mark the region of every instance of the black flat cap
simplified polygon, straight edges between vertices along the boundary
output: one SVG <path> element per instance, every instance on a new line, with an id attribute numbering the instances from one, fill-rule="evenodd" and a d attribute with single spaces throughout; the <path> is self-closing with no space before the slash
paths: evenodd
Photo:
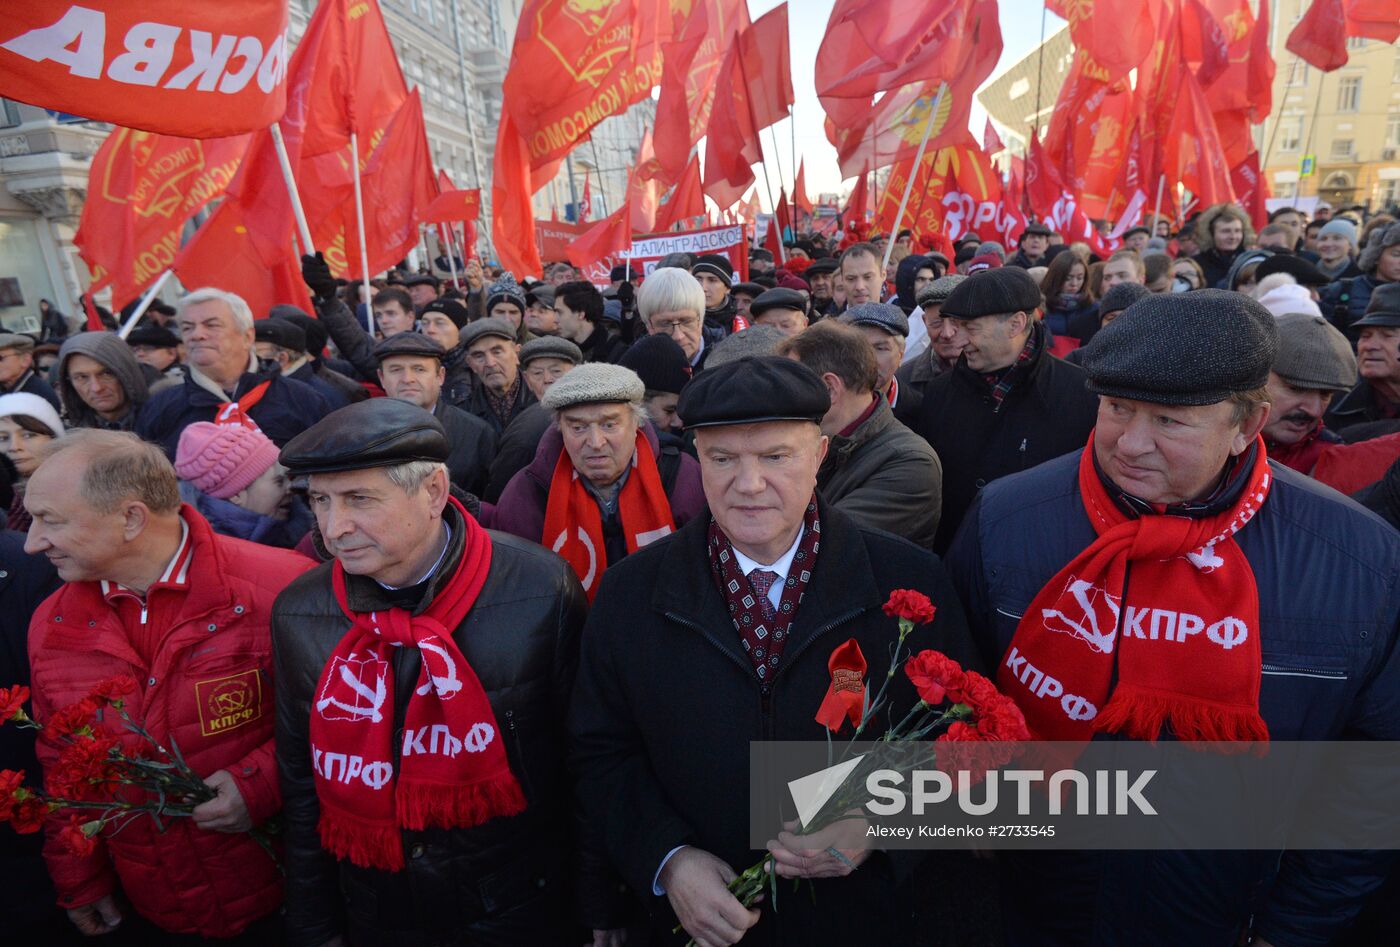
<path id="1" fill-rule="evenodd" d="M 576 365 L 583 364 L 584 358 L 581 349 L 571 340 L 555 336 L 541 336 L 526 342 L 521 348 L 519 354 L 519 364 L 522 369 L 534 359 L 543 358 L 556 358 L 569 361 Z"/>
<path id="2" fill-rule="evenodd" d="M 319 358 L 326 346 L 329 334 L 322 323 L 294 306 L 286 305 L 276 305 L 270 310 L 271 317 L 299 326 L 305 334 L 307 352 L 314 357 Z"/>
<path id="3" fill-rule="evenodd" d="M 1125 239 L 1135 234 L 1141 233 L 1150 237 L 1152 235 L 1151 230 L 1145 226 L 1138 225 L 1131 228 L 1124 232 L 1123 237 Z"/>
<path id="4" fill-rule="evenodd" d="M 402 281 L 401 285 L 405 287 L 409 287 L 417 285 L 430 285 L 436 288 L 440 283 L 439 279 L 429 274 L 415 274 L 405 277 Z"/>
<path id="5" fill-rule="evenodd" d="M 1101 315 L 1113 312 L 1122 312 L 1139 300 L 1151 294 L 1145 285 L 1137 283 L 1122 282 L 1114 285 L 1104 294 L 1099 303 L 1099 311 Z"/>
<path id="6" fill-rule="evenodd" d="M 158 348 L 176 348 L 182 343 L 179 338 L 171 329 L 153 325 L 137 326 L 126 338 L 127 344 L 131 346 L 146 346 Z"/>
<path id="7" fill-rule="evenodd" d="M 737 294 L 743 294 L 755 299 L 764 293 L 766 289 L 763 285 L 752 282 L 741 282 L 733 284 L 731 288 L 731 292 Z"/>
<path id="8" fill-rule="evenodd" d="M 1086 348 L 1082 365 L 1089 377 L 1088 388 L 1097 394 L 1167 405 L 1206 405 L 1221 402 L 1233 393 L 1265 386 L 1278 349 L 1278 331 L 1274 317 L 1258 302 L 1242 294 L 1226 290 L 1204 289 L 1182 294 L 1152 294 L 1132 304 L 1108 326 L 1096 333 Z"/>
<path id="9" fill-rule="evenodd" d="M 1038 235 L 1048 237 L 1052 235 L 1051 229 L 1042 222 L 1037 221 L 1029 223 L 1022 232 L 1021 237 L 1033 235 Z"/>
<path id="10" fill-rule="evenodd" d="M 808 310 L 805 296 L 799 290 L 783 288 L 765 290 L 753 300 L 750 306 L 750 316 L 757 317 L 767 311 L 777 309 L 789 309 L 804 313 Z"/>
<path id="11" fill-rule="evenodd" d="M 1331 280 L 1309 261 L 1290 253 L 1279 253 L 1259 263 L 1255 271 L 1256 281 L 1261 281 L 1268 276 L 1277 273 L 1286 273 L 1292 276 L 1298 284 L 1311 287 L 1321 287 L 1329 284 Z"/>
<path id="12" fill-rule="evenodd" d="M 944 302 L 941 311 L 942 317 L 969 320 L 985 316 L 1008 314 L 1022 311 L 1032 312 L 1041 306 L 1042 296 L 1039 286 L 1026 270 L 1019 267 L 1003 267 L 983 270 L 971 275 L 952 290 Z"/>
<path id="13" fill-rule="evenodd" d="M 828 274 L 836 272 L 839 268 L 839 261 L 834 257 L 823 257 L 814 260 L 804 271 L 804 275 L 809 278 L 814 275 Z"/>
<path id="14" fill-rule="evenodd" d="M 1374 289 L 1364 317 L 1353 324 L 1353 328 L 1370 326 L 1387 327 L 1400 326 L 1400 283 L 1392 282 L 1380 285 Z"/>
<path id="15" fill-rule="evenodd" d="M 687 429 L 779 421 L 808 421 L 818 424 L 830 408 L 830 397 L 824 383 L 811 369 L 794 360 L 777 356 L 756 356 L 732 362 L 700 373 L 683 390 L 676 409 L 679 416 Z"/>
<path id="16" fill-rule="evenodd" d="M 373 398 L 335 410 L 291 440 L 280 452 L 279 459 L 292 476 L 390 466 L 413 461 L 445 462 L 449 455 L 449 444 L 444 428 L 430 412 L 411 404 L 389 398 Z"/>
<path id="17" fill-rule="evenodd" d="M 422 314 L 433 312 L 439 313 L 449 318 L 459 331 L 469 320 L 469 313 L 465 306 L 460 302 L 454 299 L 444 297 L 433 300 L 423 307 Z"/>
<path id="18" fill-rule="evenodd" d="M 255 340 L 270 343 L 294 352 L 305 352 L 307 344 L 305 331 L 294 323 L 275 318 L 268 318 L 255 321 Z"/>
<path id="19" fill-rule="evenodd" d="M 433 358 L 442 360 L 447 354 L 440 344 L 428 337 L 416 332 L 400 332 L 385 339 L 376 344 L 373 351 L 376 361 L 382 364 L 385 359 L 395 356 L 407 356 Z"/>

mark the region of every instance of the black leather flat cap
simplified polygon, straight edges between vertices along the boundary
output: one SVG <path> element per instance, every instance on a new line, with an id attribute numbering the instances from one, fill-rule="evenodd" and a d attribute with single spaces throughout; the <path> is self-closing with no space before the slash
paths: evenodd
<path id="1" fill-rule="evenodd" d="M 446 431 L 431 413 L 414 405 L 389 398 L 372 398 L 336 410 L 291 440 L 280 452 L 279 459 L 292 476 L 390 466 L 413 461 L 445 462 L 450 454 Z"/>

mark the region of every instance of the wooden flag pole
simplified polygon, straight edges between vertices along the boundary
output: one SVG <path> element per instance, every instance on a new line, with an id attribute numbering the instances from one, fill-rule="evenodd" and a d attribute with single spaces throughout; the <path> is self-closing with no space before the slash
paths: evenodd
<path id="1" fill-rule="evenodd" d="M 165 283 L 174 272 L 168 268 L 157 279 L 148 290 L 132 314 L 118 332 L 118 337 L 125 340 L 155 299 Z"/>
<path id="2" fill-rule="evenodd" d="M 947 88 L 947 82 L 940 84 L 930 111 L 922 138 L 911 168 L 897 212 L 886 243 L 886 248 L 881 267 L 881 274 L 887 269 L 917 173 L 922 161 L 941 102 Z"/>
<path id="3" fill-rule="evenodd" d="M 314 245 L 286 149 L 285 143 L 279 123 L 274 123 L 269 127 L 286 188 L 290 198 L 303 254 L 311 255 L 315 253 Z"/>
<path id="4" fill-rule="evenodd" d="M 363 202 L 356 132 L 351 130 L 349 145 L 353 172 L 354 194 L 362 270 L 362 282 L 365 298 L 365 305 L 370 334 L 373 335 L 373 319 L 371 305 L 372 292 L 370 284 L 369 261 L 366 243 Z"/>

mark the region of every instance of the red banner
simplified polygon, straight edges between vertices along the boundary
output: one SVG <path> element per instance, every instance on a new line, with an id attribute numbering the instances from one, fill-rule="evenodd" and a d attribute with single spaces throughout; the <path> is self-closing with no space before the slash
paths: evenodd
<path id="1" fill-rule="evenodd" d="M 290 50 L 287 40 L 287 0 L 141 0 L 85 0 L 81 5 L 62 2 L 8 3 L 0 27 L 0 65 L 5 97 L 50 109 L 156 133 L 197 138 L 227 137 L 266 127 L 281 116 L 286 107 L 286 76 Z"/>
<path id="2" fill-rule="evenodd" d="M 477 220 L 480 212 L 480 189 L 454 189 L 442 191 L 429 205 L 424 215 L 424 221 L 428 223 L 452 223 Z"/>

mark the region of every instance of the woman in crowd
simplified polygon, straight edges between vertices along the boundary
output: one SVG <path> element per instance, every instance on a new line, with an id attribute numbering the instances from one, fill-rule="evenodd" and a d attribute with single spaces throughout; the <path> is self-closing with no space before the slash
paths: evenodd
<path id="1" fill-rule="evenodd" d="M 0 396 L 0 449 L 13 463 L 19 478 L 13 489 L 13 499 L 8 512 L 8 528 L 23 531 L 29 528 L 31 518 L 23 505 L 24 483 L 40 462 L 36 452 L 42 445 L 64 434 L 64 426 L 57 412 L 44 398 L 28 393 L 16 393 Z"/>
<path id="2" fill-rule="evenodd" d="M 1054 337 L 1068 336 L 1082 343 L 1086 342 L 1097 326 L 1097 308 L 1088 293 L 1088 266 L 1077 254 L 1066 252 L 1058 254 L 1051 262 L 1041 286 L 1045 302 L 1045 322 Z"/>

